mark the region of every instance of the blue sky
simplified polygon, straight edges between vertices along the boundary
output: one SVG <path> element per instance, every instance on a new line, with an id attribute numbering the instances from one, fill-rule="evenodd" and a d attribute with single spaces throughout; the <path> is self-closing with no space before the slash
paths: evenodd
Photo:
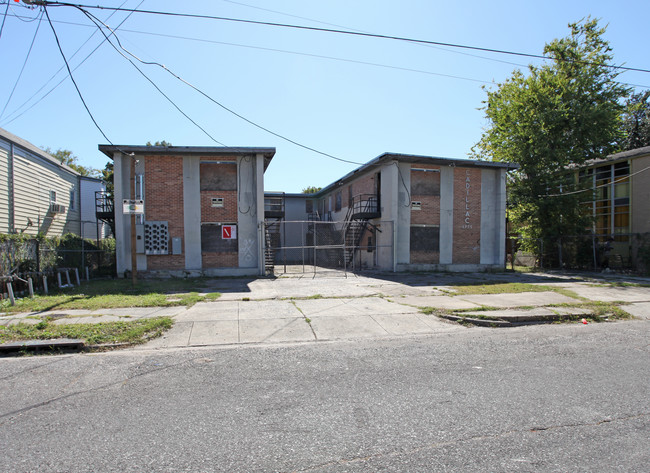
<path id="1" fill-rule="evenodd" d="M 539 61 L 520 57 L 387 40 L 220 21 L 147 15 L 134 12 L 116 32 L 124 47 L 145 61 L 159 62 L 222 104 L 250 120 L 292 140 L 344 160 L 363 163 L 387 151 L 465 159 L 486 125 L 481 106 L 486 94 L 482 87 L 507 79 L 514 70 Z M 544 43 L 569 34 L 567 24 L 589 15 L 602 19 L 617 64 L 649 69 L 650 59 L 643 35 L 650 12 L 650 1 L 478 1 L 444 2 L 429 0 L 332 0 L 325 2 L 290 0 L 213 0 L 206 2 L 111 0 L 100 5 L 208 15 L 359 31 L 542 55 Z M 27 9 L 11 0 L 0 42 L 0 111 L 0 126 L 40 147 L 72 149 L 83 165 L 102 169 L 107 161 L 96 145 L 107 142 L 88 116 L 69 78 L 47 96 L 42 96 L 67 75 L 65 68 L 40 92 L 36 92 L 64 65 L 52 32 L 44 17 L 35 38 L 40 9 Z M 177 145 L 220 146 L 179 112 L 106 42 L 82 64 L 78 64 L 104 39 L 99 31 L 82 47 L 96 29 L 76 8 L 51 6 L 47 8 L 71 67 L 78 67 L 73 74 L 93 116 L 114 144 L 139 145 L 162 139 Z M 315 154 L 265 132 L 232 115 L 155 66 L 139 66 L 189 116 L 219 142 L 226 145 L 277 147 L 277 153 L 265 176 L 265 189 L 299 193 L 304 186 L 324 186 L 358 166 Z M 643 90 L 650 87 L 650 73 L 626 72 L 618 78 Z M 88 9 L 112 27 L 119 25 L 128 13 Z M 0 19 L 8 1 L 0 0 Z"/>

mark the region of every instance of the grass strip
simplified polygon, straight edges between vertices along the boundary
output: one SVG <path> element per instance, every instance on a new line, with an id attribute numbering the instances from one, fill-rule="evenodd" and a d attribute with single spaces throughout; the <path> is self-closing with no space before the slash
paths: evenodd
<path id="1" fill-rule="evenodd" d="M 105 322 L 93 324 L 55 324 L 50 321 L 43 321 L 35 325 L 22 323 L 6 327 L 0 325 L 0 343 L 29 340 L 44 340 L 66 338 L 81 339 L 90 345 L 94 345 L 110 343 L 117 343 L 140 344 L 157 337 L 172 327 L 173 323 L 172 319 L 168 317 L 158 317 L 156 318 L 142 319 L 131 321 Z"/>
<path id="2" fill-rule="evenodd" d="M 102 280 L 85 282 L 80 286 L 53 291 L 50 295 L 37 295 L 33 299 L 27 298 L 18 299 L 13 307 L 8 301 L 1 303 L 0 311 L 10 313 L 48 311 L 52 310 L 75 309 L 94 310 L 112 308 L 139 307 L 159 307 L 182 306 L 190 307 L 198 302 L 216 300 L 222 295 L 216 292 L 204 294 L 196 292 L 197 287 L 205 284 L 202 280 L 193 281 L 181 279 L 172 279 L 168 280 L 144 280 L 133 286 L 130 281 L 120 280 Z"/>

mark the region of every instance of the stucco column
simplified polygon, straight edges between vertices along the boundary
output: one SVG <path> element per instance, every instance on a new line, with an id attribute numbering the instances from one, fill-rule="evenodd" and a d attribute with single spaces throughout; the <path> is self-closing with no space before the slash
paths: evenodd
<path id="1" fill-rule="evenodd" d="M 202 269 L 201 235 L 201 213 L 200 190 L 200 156 L 183 156 L 183 197 L 184 237 L 185 269 L 190 270 L 198 270 Z"/>
<path id="2" fill-rule="evenodd" d="M 453 240 L 454 236 L 453 227 L 454 184 L 454 166 L 442 166 L 440 170 L 440 228 L 439 235 L 440 255 L 439 264 L 452 264 L 453 260 Z"/>
<path id="3" fill-rule="evenodd" d="M 411 214 L 411 163 L 398 163 L 398 186 L 397 219 L 396 226 L 397 264 L 410 264 L 410 236 Z"/>
<path id="4" fill-rule="evenodd" d="M 258 217 L 260 213 L 258 209 L 258 194 L 263 193 L 263 187 L 260 192 L 260 184 L 264 186 L 259 180 L 258 172 L 259 164 L 259 155 L 247 155 L 238 158 L 238 236 L 238 263 L 240 268 L 255 268 L 259 267 L 258 248 Z"/>
<path id="5" fill-rule="evenodd" d="M 122 205 L 123 199 L 130 199 L 131 195 L 130 182 L 130 156 L 126 156 L 119 152 L 115 152 L 113 157 L 114 165 L 114 196 L 116 243 L 116 271 L 118 277 L 123 277 L 126 270 L 131 270 L 131 228 L 129 215 L 124 215 Z"/>

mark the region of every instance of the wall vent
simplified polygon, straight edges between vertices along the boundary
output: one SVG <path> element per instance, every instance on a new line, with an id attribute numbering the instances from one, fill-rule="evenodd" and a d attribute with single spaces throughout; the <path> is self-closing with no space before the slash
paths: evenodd
<path id="1" fill-rule="evenodd" d="M 158 255 L 169 254 L 169 240 L 168 221 L 145 221 L 144 226 L 144 239 L 145 255 Z"/>

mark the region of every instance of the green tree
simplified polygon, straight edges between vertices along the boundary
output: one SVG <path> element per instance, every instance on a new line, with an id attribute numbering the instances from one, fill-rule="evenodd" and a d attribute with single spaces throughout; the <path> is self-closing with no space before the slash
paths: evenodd
<path id="1" fill-rule="evenodd" d="M 72 151 L 65 149 L 59 149 L 55 151 L 51 150 L 48 146 L 44 151 L 57 159 L 63 164 L 74 170 L 83 176 L 90 177 L 100 177 L 101 173 L 99 170 L 79 164 L 77 156 L 72 153 Z"/>
<path id="2" fill-rule="evenodd" d="M 569 194 L 578 187 L 568 169 L 572 165 L 579 165 L 590 159 L 603 157 L 615 149 L 621 133 L 620 118 L 622 111 L 621 99 L 628 94 L 628 90 L 616 82 L 617 70 L 607 66 L 612 60 L 611 49 L 603 37 L 606 28 L 599 28 L 597 20 L 588 19 L 569 25 L 571 32 L 568 37 L 554 40 L 545 46 L 544 53 L 551 61 L 541 66 L 529 66 L 527 75 L 517 70 L 494 90 L 488 90 L 484 108 L 489 124 L 481 139 L 472 150 L 476 158 L 519 164 L 520 168 L 509 175 L 508 214 L 515 230 L 527 239 L 526 250 L 539 250 L 538 242 L 543 241 L 546 248 L 554 247 L 559 237 L 584 233 L 590 222 L 581 205 L 585 194 Z"/>
<path id="3" fill-rule="evenodd" d="M 105 184 L 106 188 L 106 192 L 109 197 L 113 199 L 114 193 L 114 166 L 112 161 L 106 162 L 105 168 L 101 172 L 101 177 Z"/>
<path id="4" fill-rule="evenodd" d="M 309 194 L 311 194 L 319 192 L 322 188 L 323 187 L 310 186 L 302 189 L 302 193 Z"/>
<path id="5" fill-rule="evenodd" d="M 650 146 L 650 89 L 646 91 L 631 95 L 626 102 L 625 109 L 623 116 L 623 132 L 624 136 L 621 145 L 622 150 L 628 150 Z"/>

